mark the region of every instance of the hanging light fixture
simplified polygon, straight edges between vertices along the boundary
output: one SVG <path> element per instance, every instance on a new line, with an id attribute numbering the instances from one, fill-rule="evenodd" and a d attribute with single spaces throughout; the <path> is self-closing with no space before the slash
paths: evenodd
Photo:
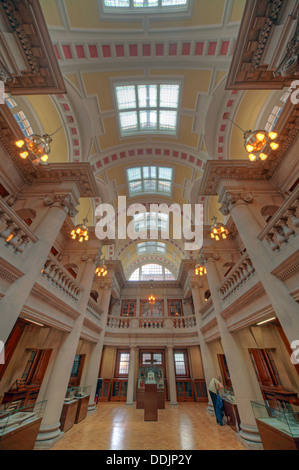
<path id="1" fill-rule="evenodd" d="M 156 298 L 153 293 L 153 286 L 151 283 L 151 293 L 149 297 L 148 298 L 148 302 L 152 305 L 154 305 L 156 301 Z"/>
<path id="2" fill-rule="evenodd" d="M 253 130 L 246 131 L 239 126 L 232 120 L 228 118 L 231 122 L 243 132 L 244 136 L 244 145 L 247 152 L 249 160 L 253 162 L 257 161 L 259 158 L 263 161 L 268 158 L 268 154 L 271 150 L 275 151 L 279 148 L 279 144 L 275 141 L 279 135 L 274 131 L 268 132 L 264 130 L 260 130 L 252 131 Z"/>
<path id="3" fill-rule="evenodd" d="M 48 161 L 51 151 L 51 147 L 52 137 L 60 130 L 66 125 L 64 124 L 57 129 L 54 133 L 41 136 L 37 134 L 34 134 L 23 139 L 16 141 L 15 144 L 17 148 L 21 149 L 20 157 L 25 160 L 31 156 L 36 157 L 32 161 L 34 165 L 40 165 L 38 164 L 46 165 Z"/>
<path id="4" fill-rule="evenodd" d="M 71 235 L 71 236 L 73 240 L 77 240 L 81 243 L 86 242 L 84 241 L 89 241 L 89 230 L 87 226 L 88 222 L 88 217 L 91 210 L 90 206 L 87 216 L 83 219 L 83 223 L 78 225 L 72 230 Z"/>
<path id="5" fill-rule="evenodd" d="M 106 277 L 108 273 L 108 270 L 106 264 L 105 266 L 105 261 L 104 257 L 101 257 L 99 261 L 99 263 L 95 271 L 95 274 L 99 277 Z"/>
<path id="6" fill-rule="evenodd" d="M 225 226 L 222 223 L 218 222 L 216 217 L 213 217 L 212 220 L 213 220 L 213 224 L 211 228 L 211 232 L 210 234 L 211 238 L 217 241 L 226 239 L 229 233 L 229 232 Z"/>
<path id="7" fill-rule="evenodd" d="M 89 231 L 87 225 L 88 220 L 86 217 L 83 221 L 83 223 L 76 226 L 74 230 L 72 230 L 71 235 L 73 240 L 77 240 L 81 243 L 82 243 L 89 240 Z"/>
<path id="8" fill-rule="evenodd" d="M 205 265 L 204 257 L 201 254 L 199 258 L 199 259 L 195 267 L 195 274 L 198 276 L 202 276 L 207 274 L 207 271 Z"/>

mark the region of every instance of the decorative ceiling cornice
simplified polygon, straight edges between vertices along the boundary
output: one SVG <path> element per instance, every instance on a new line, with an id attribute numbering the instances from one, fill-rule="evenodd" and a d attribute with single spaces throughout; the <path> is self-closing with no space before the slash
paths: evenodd
<path id="1" fill-rule="evenodd" d="M 297 53 L 297 68 L 292 60 L 292 66 L 287 68 L 284 60 L 284 74 L 276 73 L 277 69 L 273 64 L 269 64 L 269 60 L 263 62 L 268 45 L 271 40 L 273 31 L 283 13 L 290 5 L 291 8 L 291 2 L 287 2 L 282 0 L 247 0 L 241 25 L 236 47 L 231 66 L 227 83 L 227 89 L 281 89 L 288 85 L 294 80 L 298 74 L 298 50 Z M 291 29 L 290 25 L 286 19 L 284 26 L 284 34 L 288 34 Z M 296 16 L 298 9 L 298 3 L 289 15 L 294 16 L 291 20 L 296 20 Z M 286 56 L 290 53 L 286 50 Z"/>
<path id="2" fill-rule="evenodd" d="M 48 30 L 39 1 L 40 0 L 1 0 L 0 5 L 0 12 L 6 21 L 8 29 L 13 35 L 19 49 L 25 61 L 26 69 L 20 71 L 16 65 L 8 77 L 7 75 L 6 91 L 16 95 L 65 93 L 64 81 L 57 61 Z M 4 37 L 2 37 L 3 47 L 5 47 L 9 61 L 13 64 L 15 63 L 9 44 L 4 41 Z"/>

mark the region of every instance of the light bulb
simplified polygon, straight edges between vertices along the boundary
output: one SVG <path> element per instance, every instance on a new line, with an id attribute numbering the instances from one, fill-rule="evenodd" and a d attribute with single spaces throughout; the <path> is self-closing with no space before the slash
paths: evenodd
<path id="1" fill-rule="evenodd" d="M 278 136 L 279 135 L 275 132 L 271 132 L 268 134 L 270 139 L 273 140 L 275 140 Z"/>
<path id="2" fill-rule="evenodd" d="M 262 141 L 265 139 L 265 135 L 263 133 L 259 133 L 256 135 L 256 139 L 261 142 Z"/>
<path id="3" fill-rule="evenodd" d="M 22 159 L 26 159 L 28 157 L 29 153 L 26 151 L 21 153 L 20 152 L 20 156 Z"/>
<path id="4" fill-rule="evenodd" d="M 259 155 L 261 160 L 263 161 L 267 159 L 268 157 L 268 155 L 262 153 Z"/>
<path id="5" fill-rule="evenodd" d="M 273 148 L 271 149 L 275 151 L 276 150 L 279 148 L 279 144 L 274 142 L 270 143 L 270 147 Z"/>
<path id="6" fill-rule="evenodd" d="M 41 156 L 41 161 L 45 163 L 48 161 L 49 157 L 47 154 L 45 154 Z"/>
<path id="7" fill-rule="evenodd" d="M 248 144 L 246 147 L 247 152 L 250 153 L 254 150 L 254 147 L 252 145 Z"/>
<path id="8" fill-rule="evenodd" d="M 250 161 L 254 162 L 255 160 L 256 162 L 257 157 L 255 156 L 257 155 L 251 154 L 249 156 Z"/>
<path id="9" fill-rule="evenodd" d="M 15 142 L 15 144 L 18 148 L 22 148 L 24 146 L 25 142 L 22 140 Z"/>

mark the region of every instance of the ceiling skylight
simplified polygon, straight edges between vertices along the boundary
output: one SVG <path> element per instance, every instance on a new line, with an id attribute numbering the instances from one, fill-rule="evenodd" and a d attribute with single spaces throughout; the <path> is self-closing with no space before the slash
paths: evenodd
<path id="1" fill-rule="evenodd" d="M 141 134 L 166 134 L 175 135 L 177 131 L 178 117 L 178 110 L 180 94 L 180 85 L 177 83 L 148 84 L 118 85 L 115 86 L 115 91 L 117 107 L 119 115 L 120 130 L 122 136 Z"/>
<path id="2" fill-rule="evenodd" d="M 140 167 L 138 168 L 131 168 L 127 169 L 127 175 L 129 188 L 129 192 L 131 197 L 137 196 L 141 194 L 161 194 L 167 196 L 171 196 L 172 190 L 173 168 L 153 167 Z"/>
<path id="3" fill-rule="evenodd" d="M 152 229 L 159 229 L 162 231 L 167 232 L 169 229 L 169 214 L 165 214 L 161 212 L 150 212 L 146 213 L 134 214 L 134 228 L 136 233 Z"/>
<path id="4" fill-rule="evenodd" d="M 137 250 L 138 256 L 150 253 L 165 254 L 166 254 L 166 244 L 164 243 L 154 241 L 150 241 L 150 242 L 139 243 L 137 246 Z"/>
<path id="5" fill-rule="evenodd" d="M 156 9 L 158 10 L 181 9 L 185 10 L 188 5 L 189 0 L 103 0 L 103 5 L 106 10 L 111 9 L 123 9 L 136 11 L 139 9 Z"/>

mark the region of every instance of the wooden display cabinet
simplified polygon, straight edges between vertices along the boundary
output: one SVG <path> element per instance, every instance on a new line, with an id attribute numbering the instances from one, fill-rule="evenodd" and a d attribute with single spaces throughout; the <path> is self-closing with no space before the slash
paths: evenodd
<path id="1" fill-rule="evenodd" d="M 193 386 L 192 380 L 190 379 L 184 379 L 180 380 L 176 380 L 177 397 L 177 401 L 180 402 L 190 402 L 194 401 Z"/>
<path id="2" fill-rule="evenodd" d="M 287 434 L 279 430 L 272 427 L 272 426 L 257 419 L 256 421 L 261 438 L 264 450 L 268 451 L 271 450 L 299 450 L 299 437 L 294 437 Z"/>
<path id="3" fill-rule="evenodd" d="M 198 402 L 204 402 L 204 403 L 208 402 L 208 396 L 206 384 L 205 379 L 195 379 L 194 382 L 194 387 L 195 401 Z"/>
<path id="4" fill-rule="evenodd" d="M 241 429 L 241 422 L 238 410 L 237 404 L 223 398 L 224 413 L 227 419 L 227 424 L 237 433 L 239 433 Z"/>
<path id="5" fill-rule="evenodd" d="M 86 418 L 89 404 L 90 396 L 91 395 L 85 395 L 87 396 L 78 399 L 78 403 L 76 415 L 75 420 L 75 424 L 78 424 Z"/>
<path id="6" fill-rule="evenodd" d="M 101 380 L 101 381 L 98 386 L 97 395 L 97 401 L 100 402 L 108 402 L 110 398 L 111 384 L 111 379 L 98 379 Z"/>
<path id="7" fill-rule="evenodd" d="M 30 450 L 34 450 L 36 440 L 39 430 L 41 424 L 42 418 L 39 418 L 34 421 L 19 427 L 16 429 L 0 436 L 0 450 L 10 451 L 17 450 L 15 451 Z"/>
<path id="8" fill-rule="evenodd" d="M 127 392 L 128 380 L 122 379 L 113 379 L 112 381 L 111 392 L 111 396 L 110 400 L 113 401 L 118 401 L 125 402 L 127 397 Z"/>
<path id="9" fill-rule="evenodd" d="M 78 407 L 78 401 L 79 400 L 75 399 L 67 403 L 66 402 L 64 403 L 60 419 L 60 428 L 62 432 L 66 432 L 72 428 L 74 426 Z"/>

